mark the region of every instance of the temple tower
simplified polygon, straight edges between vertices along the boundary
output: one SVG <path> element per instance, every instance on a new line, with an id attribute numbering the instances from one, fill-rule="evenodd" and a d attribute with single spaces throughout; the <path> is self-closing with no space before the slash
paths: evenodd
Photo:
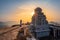
<path id="1" fill-rule="evenodd" d="M 33 23 L 32 29 L 32 33 L 34 33 L 37 38 L 44 37 L 44 36 L 48 36 L 49 34 L 50 29 L 49 31 L 49 25 L 47 19 L 46 21 L 46 17 L 42 11 L 43 10 L 39 7 L 37 7 L 34 11 L 34 15 L 32 17 L 32 25 Z"/>
<path id="2" fill-rule="evenodd" d="M 42 11 L 42 9 L 38 7 L 33 11 L 35 12 L 32 18 L 32 24 L 37 25 L 47 25 L 48 24 L 48 20 L 47 22 L 46 17 Z"/>

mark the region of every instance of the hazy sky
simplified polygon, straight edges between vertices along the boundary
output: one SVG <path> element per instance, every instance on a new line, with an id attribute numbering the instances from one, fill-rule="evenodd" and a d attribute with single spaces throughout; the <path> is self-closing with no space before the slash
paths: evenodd
<path id="1" fill-rule="evenodd" d="M 36 7 L 41 7 L 42 8 L 44 13 L 46 16 L 48 21 L 53 21 L 60 22 L 60 0 L 0 0 L 0 21 L 19 21 L 21 19 L 25 22 L 29 21 L 30 23 L 33 11 Z"/>

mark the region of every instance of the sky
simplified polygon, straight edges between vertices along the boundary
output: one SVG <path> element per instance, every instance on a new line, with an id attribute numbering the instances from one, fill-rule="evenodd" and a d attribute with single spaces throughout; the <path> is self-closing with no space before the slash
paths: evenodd
<path id="1" fill-rule="evenodd" d="M 23 22 L 31 22 L 31 18 L 33 14 L 34 9 L 37 7 L 43 8 L 42 9 L 42 10 L 46 16 L 48 21 L 50 22 L 51 21 L 58 22 L 59 24 L 60 20 L 60 0 L 0 0 L 0 21 L 15 21 L 19 22 L 20 18 L 21 20 L 22 18 Z"/>

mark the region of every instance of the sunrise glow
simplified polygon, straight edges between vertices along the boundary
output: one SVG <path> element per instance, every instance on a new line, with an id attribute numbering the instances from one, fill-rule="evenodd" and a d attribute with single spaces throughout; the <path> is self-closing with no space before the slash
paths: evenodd
<path id="1" fill-rule="evenodd" d="M 24 22 L 27 22 L 28 21 L 28 22 L 31 22 L 31 18 L 33 16 L 34 13 L 34 11 L 33 11 L 36 7 L 41 7 L 42 8 L 42 10 L 46 16 L 48 21 L 58 21 L 59 22 L 60 21 L 60 17 L 59 16 L 60 16 L 60 11 L 59 11 L 60 10 L 59 7 L 60 4 L 59 3 L 60 3 L 58 0 L 59 3 L 56 2 L 56 3 L 54 3 L 55 1 L 50 2 L 49 0 L 45 1 L 44 0 L 27 0 L 27 1 L 24 1 L 22 0 L 22 2 L 21 1 L 10 1 L 8 2 L 8 1 L 5 1 L 3 2 L 3 1 L 1 3 L 4 6 L 2 6 L 3 9 L 1 10 L 1 12 L 0 12 L 1 14 L 0 14 L 0 21 L 19 21 L 21 18 Z M 59 5 L 58 4 L 59 4 Z M 58 6 L 57 6 L 58 5 Z"/>
<path id="2" fill-rule="evenodd" d="M 34 15 L 34 11 L 30 14 L 33 16 Z"/>

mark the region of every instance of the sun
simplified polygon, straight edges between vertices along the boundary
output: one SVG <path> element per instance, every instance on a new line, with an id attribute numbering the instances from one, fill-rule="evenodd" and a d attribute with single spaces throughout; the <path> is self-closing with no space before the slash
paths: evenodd
<path id="1" fill-rule="evenodd" d="M 33 16 L 34 15 L 34 11 L 30 14 Z"/>

